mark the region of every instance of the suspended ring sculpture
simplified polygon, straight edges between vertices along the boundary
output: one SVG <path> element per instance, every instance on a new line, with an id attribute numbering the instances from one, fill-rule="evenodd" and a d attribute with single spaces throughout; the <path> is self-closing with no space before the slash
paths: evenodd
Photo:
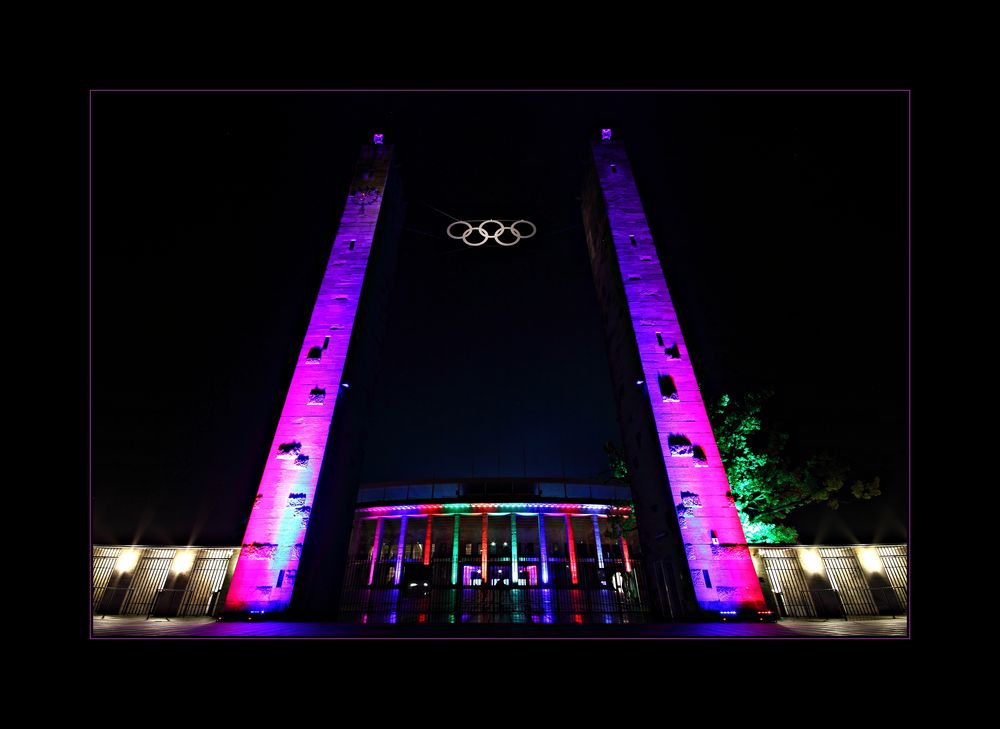
<path id="1" fill-rule="evenodd" d="M 521 219 L 513 221 L 504 221 L 493 219 L 468 221 L 460 220 L 451 223 L 446 230 L 449 237 L 456 240 L 462 240 L 467 246 L 476 247 L 485 244 L 488 240 L 492 240 L 502 246 L 509 247 L 515 245 L 523 239 L 531 238 L 536 234 L 537 228 L 532 222 Z M 464 230 L 456 235 L 453 231 L 454 226 L 465 226 Z M 474 234 L 481 239 L 476 242 L 470 239 Z M 512 241 L 509 236 L 505 241 L 501 236 L 508 234 L 514 237 Z M 526 229 L 530 225 L 530 234 Z M 517 226 L 521 226 L 520 231 Z"/>

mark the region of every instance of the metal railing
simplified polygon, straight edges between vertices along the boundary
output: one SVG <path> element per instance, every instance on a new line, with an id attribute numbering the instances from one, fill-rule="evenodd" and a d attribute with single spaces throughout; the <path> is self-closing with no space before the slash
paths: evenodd
<path id="1" fill-rule="evenodd" d="M 750 545 L 759 562 L 757 570 L 774 597 L 773 601 L 780 617 L 859 619 L 887 616 L 893 617 L 905 615 L 908 609 L 907 582 L 907 554 L 905 545 L 856 545 L 835 547 L 798 545 L 764 546 Z M 812 566 L 807 573 L 800 562 L 800 556 L 805 550 L 821 558 L 821 570 Z M 859 554 L 865 556 L 865 564 L 860 563 Z M 871 560 L 873 552 L 877 559 L 874 565 Z"/>
<path id="2" fill-rule="evenodd" d="M 197 616 L 214 615 L 220 607 L 220 598 L 239 550 L 232 548 L 214 548 L 114 547 L 94 546 L 94 577 L 92 599 L 93 614 L 102 618 L 108 615 L 167 616 Z M 173 570 L 173 561 L 181 552 L 194 552 L 194 560 L 177 571 Z M 133 560 L 126 567 L 119 567 L 118 558 L 130 552 Z"/>
<path id="3" fill-rule="evenodd" d="M 151 617 L 163 617 L 169 620 L 170 617 L 198 616 L 210 616 L 214 617 L 219 606 L 219 598 L 222 591 L 218 589 L 212 592 L 206 604 L 196 603 L 192 600 L 197 593 L 191 587 L 185 588 L 161 588 L 157 592 L 146 615 L 147 620 Z"/>
<path id="4" fill-rule="evenodd" d="M 124 605 L 129 599 L 131 594 L 135 589 L 131 587 L 115 587 L 103 586 L 95 589 L 94 594 L 93 606 L 94 614 L 103 619 L 108 615 L 116 615 L 122 613 Z"/>
<path id="5" fill-rule="evenodd" d="M 522 579 L 518 585 L 494 584 L 451 584 L 452 564 L 449 558 L 432 559 L 426 587 L 421 583 L 412 589 L 405 584 L 393 585 L 388 565 L 378 564 L 374 585 L 366 585 L 371 562 L 367 559 L 353 559 L 349 566 L 341 604 L 341 619 L 364 623 L 430 622 L 463 623 L 635 623 L 648 621 L 649 608 L 639 595 L 645 594 L 644 577 L 640 561 L 632 558 L 632 573 L 626 573 L 623 561 L 608 557 L 603 570 L 598 569 L 595 558 L 577 558 L 578 584 L 570 584 L 568 561 L 556 558 L 549 558 L 550 585 L 529 585 Z M 490 576 L 509 576 L 510 562 L 505 558 L 494 557 L 490 566 L 501 569 Z M 462 565 L 479 566 L 478 556 L 462 560 Z M 537 558 L 523 557 L 519 561 L 522 565 L 537 564 Z M 615 586 L 615 574 L 624 576 L 622 584 Z"/>

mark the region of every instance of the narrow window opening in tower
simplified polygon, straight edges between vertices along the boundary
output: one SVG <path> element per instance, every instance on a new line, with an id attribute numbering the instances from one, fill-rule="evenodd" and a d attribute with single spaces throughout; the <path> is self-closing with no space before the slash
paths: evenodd
<path id="1" fill-rule="evenodd" d="M 283 460 L 290 460 L 300 453 L 302 445 L 299 441 L 293 441 L 292 442 L 279 444 L 278 451 L 276 458 Z"/>
<path id="2" fill-rule="evenodd" d="M 322 355 L 322 350 L 319 346 L 311 347 L 307 355 L 307 362 L 320 362 Z"/>
<path id="3" fill-rule="evenodd" d="M 323 346 L 322 349 L 325 350 L 327 349 L 329 344 L 330 338 L 329 336 L 326 336 L 324 340 Z"/>
<path id="4" fill-rule="evenodd" d="M 629 235 L 629 239 L 632 246 L 637 248 L 638 244 L 634 235 Z"/>
<path id="5" fill-rule="evenodd" d="M 325 389 L 317 386 L 310 390 L 308 404 L 311 405 L 324 405 L 326 393 Z"/>
<path id="6" fill-rule="evenodd" d="M 689 457 L 693 456 L 693 446 L 690 440 L 682 434 L 668 434 L 668 446 L 671 457 Z"/>
<path id="7" fill-rule="evenodd" d="M 713 586 L 710 579 L 709 572 L 706 568 L 706 570 L 702 570 L 703 574 L 703 577 L 706 588 L 710 588 Z"/>
<path id="8" fill-rule="evenodd" d="M 356 241 L 355 239 L 351 239 L 349 243 L 349 250 L 353 250 L 355 249 Z"/>
<path id="9" fill-rule="evenodd" d="M 629 274 L 628 276 L 628 280 L 641 280 L 641 275 L 637 274 Z"/>
<path id="10" fill-rule="evenodd" d="M 664 346 L 664 343 L 661 332 L 655 332 L 658 346 Z"/>
<path id="11" fill-rule="evenodd" d="M 611 164 L 611 172 L 613 173 L 617 173 L 617 167 L 615 164 Z"/>
<path id="12" fill-rule="evenodd" d="M 658 376 L 659 388 L 663 402 L 679 402 L 679 398 L 676 386 L 671 376 L 662 374 Z"/>
<path id="13" fill-rule="evenodd" d="M 679 346 L 675 343 L 669 347 L 664 350 L 667 359 L 680 359 L 679 350 Z"/>
<path id="14" fill-rule="evenodd" d="M 707 457 L 704 450 L 701 446 L 695 445 L 692 452 L 695 467 L 707 467 Z"/>

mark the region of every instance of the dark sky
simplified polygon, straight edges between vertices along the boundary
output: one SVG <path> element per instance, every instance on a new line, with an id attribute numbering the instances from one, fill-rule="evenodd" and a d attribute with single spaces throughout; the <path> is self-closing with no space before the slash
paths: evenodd
<path id="1" fill-rule="evenodd" d="M 365 481 L 476 475 L 599 476 L 607 465 L 600 445 L 620 438 L 578 201 L 588 141 L 607 125 L 625 142 L 704 396 L 772 388 L 776 393 L 766 414 L 803 454 L 826 449 L 850 464 L 856 477 L 881 477 L 882 498 L 835 512 L 816 506 L 793 518 L 805 541 L 893 541 L 907 538 L 907 97 L 903 94 L 509 93 L 409 93 L 248 94 L 96 93 L 93 102 L 93 534 L 96 542 L 239 544 L 362 142 L 379 130 L 396 146 L 408 208 L 388 319 L 384 358 L 407 366 L 380 368 L 364 473 Z M 538 225 L 538 235 L 510 249 L 472 249 L 445 237 L 446 214 L 459 218 L 527 218 Z"/>

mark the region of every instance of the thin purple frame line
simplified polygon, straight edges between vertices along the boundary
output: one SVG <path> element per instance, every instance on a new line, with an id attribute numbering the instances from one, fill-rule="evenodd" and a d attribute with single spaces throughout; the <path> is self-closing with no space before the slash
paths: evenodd
<path id="1" fill-rule="evenodd" d="M 779 641 L 796 640 L 834 640 L 838 641 L 885 640 L 898 640 L 900 639 L 878 636 L 867 637 L 855 636 L 834 637 L 814 636 L 772 636 L 658 636 L 613 638 L 552 636 L 545 639 L 550 640 L 691 640 L 705 641 L 710 640 L 775 640 Z M 368 638 L 359 638 L 347 636 L 229 636 L 225 640 L 395 640 L 417 641 L 422 640 L 466 640 L 461 638 L 443 636 L 435 638 L 397 637 L 380 636 Z M 520 640 L 525 641 L 536 640 L 536 638 L 510 636 L 512 637 L 481 637 L 473 640 Z M 117 637 L 108 640 L 159 640 L 155 638 L 133 638 Z M 177 640 L 205 640 L 208 638 L 185 636 L 177 636 Z"/>
<path id="2" fill-rule="evenodd" d="M 92 497 L 93 493 L 92 460 L 92 252 L 93 245 L 92 228 L 92 170 L 93 94 L 97 92 L 130 92 L 153 93 L 188 92 L 208 93 L 215 92 L 251 93 L 270 92 L 288 93 L 316 91 L 325 92 L 415 92 L 424 91 L 461 92 L 465 91 L 486 92 L 520 91 L 527 92 L 561 91 L 572 92 L 672 92 L 771 93 L 907 93 L 907 139 L 908 155 L 907 180 L 908 204 L 907 227 L 908 249 L 908 307 L 907 330 L 908 368 L 908 472 L 907 545 L 912 541 L 912 510 L 909 505 L 912 498 L 912 304 L 912 211 L 912 89 L 904 88 L 892 89 L 536 89 L 88 89 L 88 274 L 90 286 L 88 292 L 88 318 L 91 330 L 88 345 L 88 419 L 90 427 L 88 434 L 88 480 L 90 495 L 88 506 L 88 530 L 92 548 Z M 898 640 L 898 638 L 875 636 L 828 637 L 790 636 L 786 640 Z M 161 638 L 135 637 L 108 637 L 101 640 L 199 640 L 195 637 L 165 636 Z M 640 640 L 704 640 L 704 637 L 678 637 L 656 638 L 592 638 L 596 640 L 617 639 Z M 908 578 L 908 599 L 911 595 L 912 568 L 908 550 L 907 568 Z M 91 547 L 91 573 L 87 578 L 91 589 L 89 599 L 91 605 L 93 584 L 92 576 L 93 556 Z M 296 640 L 301 638 L 287 636 L 275 636 L 268 639 Z M 910 630 L 911 615 L 907 614 L 907 639 L 911 639 Z M 476 638 L 455 637 L 446 640 L 467 640 Z M 235 638 L 236 639 L 259 639 L 266 636 Z M 397 638 L 372 638 L 368 640 L 393 640 Z M 89 637 L 94 638 L 92 619 Z"/>
<path id="3" fill-rule="evenodd" d="M 493 89 L 471 88 L 279 88 L 235 88 L 166 88 L 162 89 L 98 88 L 89 92 L 114 93 L 419 93 L 430 92 L 453 93 L 551 93 L 555 92 L 564 93 L 905 93 L 910 94 L 913 89 L 901 88 L 760 88 L 739 89 L 717 88 L 501 88 Z"/>
<path id="4" fill-rule="evenodd" d="M 907 181 L 907 197 L 908 279 L 907 296 L 908 310 L 907 325 L 908 375 L 907 379 L 908 399 L 907 457 L 908 461 L 907 544 L 907 629 L 906 627 L 907 639 L 912 639 L 911 632 L 912 628 L 910 607 L 912 603 L 912 565 L 910 545 L 912 541 L 912 92 L 907 91 L 907 146 L 908 150 Z"/>
<path id="5" fill-rule="evenodd" d="M 258 641 L 263 640 L 388 640 L 393 641 L 406 640 L 410 641 L 431 640 L 469 640 L 465 638 L 443 636 L 434 638 L 373 636 L 369 637 L 343 636 L 304 636 L 174 636 L 170 637 L 110 636 L 100 640 L 121 641 L 205 640 L 229 640 L 233 641 L 250 640 Z M 659 640 L 696 640 L 700 641 L 713 640 L 776 640 L 780 641 L 803 640 L 859 641 L 866 640 L 902 640 L 898 638 L 882 636 L 846 636 L 840 637 L 818 636 L 770 636 L 632 636 L 617 638 L 609 638 L 593 636 L 568 637 L 564 636 L 551 636 L 543 639 L 550 640 L 626 640 L 636 641 Z M 539 640 L 538 638 L 510 636 L 511 637 L 478 637 L 470 640 Z"/>
<path id="6" fill-rule="evenodd" d="M 93 246 L 92 225 L 92 195 L 93 181 L 92 176 L 93 160 L 92 145 L 93 123 L 93 89 L 88 94 L 88 427 L 88 534 L 90 541 L 90 569 L 88 577 L 88 601 L 91 617 L 89 625 L 89 637 L 93 641 L 93 568 L 94 564 L 93 551 L 93 519 L 92 515 L 93 505 L 93 401 L 92 392 L 93 360 L 92 351 L 93 347 L 92 334 L 93 330 L 92 307 L 93 278 L 92 271 Z"/>

